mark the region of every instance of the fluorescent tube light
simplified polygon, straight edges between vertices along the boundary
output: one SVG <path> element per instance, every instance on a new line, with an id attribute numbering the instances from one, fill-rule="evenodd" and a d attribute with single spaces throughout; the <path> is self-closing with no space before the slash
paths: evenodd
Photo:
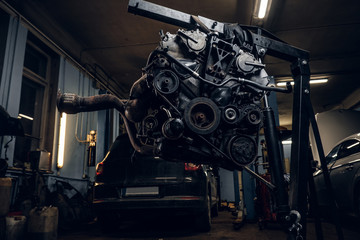
<path id="1" fill-rule="evenodd" d="M 323 78 L 321 79 L 314 79 L 310 80 L 310 82 L 308 83 L 312 84 L 316 84 L 327 83 L 328 81 L 328 79 L 327 78 Z M 280 86 L 286 86 L 286 83 L 289 82 L 292 84 L 290 85 L 294 85 L 294 81 L 282 81 L 280 82 L 279 82 L 275 85 Z"/>
<path id="2" fill-rule="evenodd" d="M 285 145 L 292 144 L 292 140 L 286 140 L 282 141 L 282 144 Z"/>
<path id="3" fill-rule="evenodd" d="M 59 169 L 63 167 L 64 161 L 65 140 L 66 132 L 66 113 L 62 113 L 62 115 L 60 119 L 60 127 L 59 140 L 58 151 L 57 166 Z"/>
<path id="4" fill-rule="evenodd" d="M 284 82 L 280 82 L 275 85 L 279 86 L 286 86 L 286 85 L 288 81 L 286 81 Z M 291 84 L 292 85 L 294 85 L 294 82 L 293 81 L 289 81 Z"/>
<path id="5" fill-rule="evenodd" d="M 33 121 L 33 118 L 24 114 L 19 113 L 18 116 L 19 119 L 23 118 Z"/>
<path id="6" fill-rule="evenodd" d="M 265 16 L 268 4 L 268 0 L 261 0 L 259 5 L 258 18 L 263 19 Z"/>
<path id="7" fill-rule="evenodd" d="M 357 142 L 347 147 L 347 149 L 349 149 L 360 144 L 360 142 Z"/>

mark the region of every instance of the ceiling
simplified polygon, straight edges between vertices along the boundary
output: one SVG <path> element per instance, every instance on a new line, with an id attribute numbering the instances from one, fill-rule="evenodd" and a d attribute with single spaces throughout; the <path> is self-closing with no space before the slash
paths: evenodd
<path id="1" fill-rule="evenodd" d="M 360 2 L 356 0 L 339 1 L 317 0 L 304 0 L 300 1 L 290 0 L 272 0 L 269 14 L 262 22 L 253 17 L 256 0 L 250 0 L 150 0 L 151 2 L 191 14 L 203 16 L 217 21 L 261 26 L 289 44 L 310 52 L 310 65 L 312 76 L 326 76 L 329 80 L 327 84 L 311 86 L 311 98 L 315 113 L 338 108 L 357 108 L 360 101 L 360 80 L 358 72 L 360 60 Z M 133 82 L 141 76 L 141 68 L 145 66 L 148 55 L 157 46 L 159 39 L 159 29 L 173 33 L 177 31 L 178 27 L 170 25 L 147 18 L 127 13 L 128 0 L 107 0 L 103 1 L 89 0 L 54 0 L 50 1 L 42 0 L 7 0 L 15 9 L 64 50 L 74 59 L 91 71 L 95 71 L 100 75 L 113 87 L 113 91 L 122 97 L 126 97 Z M 278 94 L 277 95 L 280 125 L 291 129 L 292 104 L 292 94 Z M 273 75 L 275 79 L 291 76 L 289 63 L 275 58 L 265 57 L 267 74 Z"/>

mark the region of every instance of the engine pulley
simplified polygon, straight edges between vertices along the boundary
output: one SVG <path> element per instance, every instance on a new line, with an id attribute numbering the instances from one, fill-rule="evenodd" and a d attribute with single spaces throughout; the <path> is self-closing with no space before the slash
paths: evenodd
<path id="1" fill-rule="evenodd" d="M 242 119 L 250 126 L 257 126 L 262 124 L 263 118 L 263 114 L 261 110 L 257 105 L 253 104 L 247 104 L 243 105 L 239 108 L 240 112 L 242 115 Z"/>
<path id="2" fill-rule="evenodd" d="M 223 110 L 223 114 L 222 115 L 225 122 L 230 124 L 234 124 L 238 122 L 240 118 L 240 113 L 237 107 L 232 105 L 228 105 L 230 106 L 226 106 Z"/>
<path id="3" fill-rule="evenodd" d="M 181 119 L 175 118 L 170 118 L 163 124 L 162 128 L 162 132 L 165 137 L 169 139 L 174 140 L 178 139 L 181 137 L 182 137 L 184 129 L 184 124 Z"/>
<path id="4" fill-rule="evenodd" d="M 194 132 L 200 134 L 209 134 L 216 130 L 219 125 L 221 116 L 220 111 L 217 105 L 213 101 L 208 98 L 200 97 L 192 99 L 186 107 L 184 113 L 184 118 L 185 122 L 190 129 Z"/>
<path id="5" fill-rule="evenodd" d="M 175 92 L 178 89 L 179 85 L 179 80 L 176 74 L 173 72 L 169 70 L 162 70 L 164 71 L 160 71 L 155 77 L 153 83 L 156 90 L 163 94 L 171 94 Z"/>
<path id="6" fill-rule="evenodd" d="M 231 158 L 236 165 L 245 166 L 253 162 L 256 158 L 258 150 L 257 145 L 254 139 L 249 136 L 243 135 L 238 135 L 231 138 L 228 143 L 228 151 L 231 157 Z"/>
<path id="7" fill-rule="evenodd" d="M 246 118 L 247 122 L 252 125 L 256 126 L 260 124 L 262 120 L 262 114 L 260 110 L 259 112 L 259 110 L 255 108 L 255 109 L 250 110 L 247 115 Z"/>

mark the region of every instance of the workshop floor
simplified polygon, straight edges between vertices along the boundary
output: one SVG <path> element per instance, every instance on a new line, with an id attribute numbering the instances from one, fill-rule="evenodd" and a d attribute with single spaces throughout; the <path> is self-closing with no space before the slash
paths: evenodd
<path id="1" fill-rule="evenodd" d="M 259 230 L 257 223 L 245 223 L 240 229 L 235 230 L 233 226 L 234 217 L 227 211 L 220 211 L 218 217 L 214 218 L 211 231 L 206 233 L 201 233 L 193 231 L 190 225 L 184 218 L 174 219 L 168 219 L 164 218 L 158 219 L 153 218 L 139 219 L 135 221 L 129 221 L 125 222 L 114 231 L 105 233 L 100 230 L 99 226 L 95 223 L 89 224 L 76 230 L 59 231 L 58 240 L 70 240 L 74 239 L 81 240 L 112 240 L 116 239 L 121 240 L 135 239 L 154 240 L 233 240 L 259 240 L 286 239 L 287 235 L 277 224 L 269 224 L 264 230 Z M 360 240 L 360 224 L 352 219 L 347 219 L 342 221 L 345 227 L 342 228 L 345 240 Z M 324 234 L 324 239 L 329 240 L 338 239 L 334 225 L 323 221 L 322 226 Z M 307 240 L 316 240 L 316 235 L 313 221 L 310 218 L 308 221 Z"/>

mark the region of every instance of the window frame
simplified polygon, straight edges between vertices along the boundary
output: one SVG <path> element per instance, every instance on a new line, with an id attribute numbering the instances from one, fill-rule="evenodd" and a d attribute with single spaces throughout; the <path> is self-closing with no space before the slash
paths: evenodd
<path id="1" fill-rule="evenodd" d="M 37 150 L 42 150 L 53 153 L 55 141 L 55 133 L 54 129 L 56 120 L 56 95 L 58 88 L 59 76 L 60 56 L 53 48 L 42 41 L 36 34 L 29 32 L 27 38 L 25 50 L 26 55 L 28 46 L 32 48 L 30 53 L 34 50 L 33 54 L 39 54 L 39 64 L 46 63 L 46 65 L 39 65 L 40 68 L 35 67 L 33 71 L 31 70 L 32 66 L 25 63 L 25 58 L 22 68 L 22 78 L 21 85 L 25 81 L 27 81 L 31 88 L 33 84 L 39 87 L 42 95 L 41 104 L 35 111 L 38 114 L 36 126 L 34 129 L 34 122 L 32 126 L 32 131 L 37 130 L 38 132 L 31 134 L 29 139 L 31 139 L 30 144 L 22 143 L 21 142 L 24 137 L 18 137 L 19 139 L 18 151 L 23 151 L 25 152 Z M 13 167 L 17 167 L 16 164 L 20 164 L 21 167 L 28 159 L 24 154 L 19 154 L 16 158 L 14 153 Z M 17 141 L 15 143 L 14 150 L 16 149 Z M 34 72 L 38 70 L 38 74 Z M 22 96 L 20 94 L 20 102 Z M 34 113 L 35 118 L 36 113 Z"/>
<path id="2" fill-rule="evenodd" d="M 48 103 L 47 99 L 49 98 L 49 88 L 51 73 L 51 56 L 44 51 L 40 48 L 34 43 L 30 40 L 28 38 L 27 43 L 27 45 L 31 46 L 33 48 L 39 53 L 43 55 L 47 60 L 46 70 L 46 74 L 45 78 L 35 73 L 31 70 L 28 68 L 24 66 L 23 69 L 23 77 L 25 77 L 38 84 L 44 87 L 43 97 L 43 101 L 41 109 L 40 129 L 39 136 L 40 136 L 39 143 L 39 149 L 45 149 L 46 131 L 46 124 L 44 124 L 48 118 Z M 47 149 L 50 150 L 52 149 Z"/>

